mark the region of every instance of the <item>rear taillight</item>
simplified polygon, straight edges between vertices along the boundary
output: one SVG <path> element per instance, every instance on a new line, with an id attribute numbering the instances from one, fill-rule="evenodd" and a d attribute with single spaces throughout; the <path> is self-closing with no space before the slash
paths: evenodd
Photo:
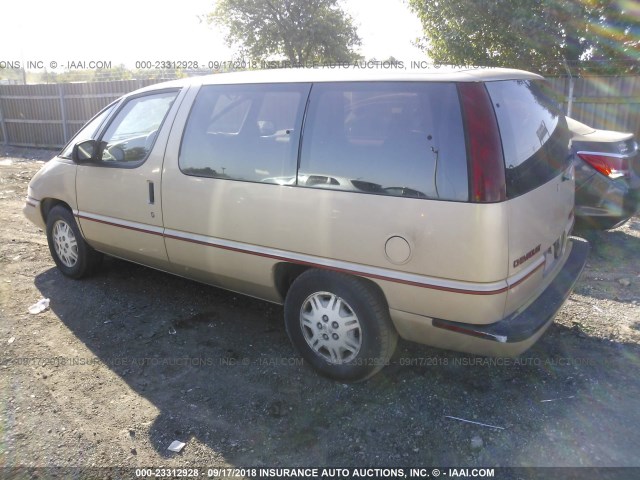
<path id="1" fill-rule="evenodd" d="M 490 97 L 483 83 L 458 83 L 458 90 L 462 106 L 464 122 L 467 139 L 467 147 L 469 159 L 469 168 L 471 201 L 481 203 L 498 202 L 506 200 L 506 188 L 505 169 L 500 136 L 496 117 Z"/>
<path id="2" fill-rule="evenodd" d="M 578 152 L 577 156 L 589 165 L 602 174 L 613 179 L 625 176 L 628 172 L 628 159 L 617 155 L 605 154 L 598 153 Z"/>

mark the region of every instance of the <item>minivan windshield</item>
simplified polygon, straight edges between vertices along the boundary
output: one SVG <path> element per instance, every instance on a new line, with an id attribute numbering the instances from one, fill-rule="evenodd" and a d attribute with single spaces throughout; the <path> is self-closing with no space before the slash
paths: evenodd
<path id="1" fill-rule="evenodd" d="M 486 83 L 498 121 L 502 142 L 506 169 L 507 197 L 511 198 L 521 195 L 542 185 L 562 172 L 568 166 L 570 137 L 565 118 L 559 106 L 552 96 L 548 87 L 543 81 L 533 80 L 512 80 Z"/>

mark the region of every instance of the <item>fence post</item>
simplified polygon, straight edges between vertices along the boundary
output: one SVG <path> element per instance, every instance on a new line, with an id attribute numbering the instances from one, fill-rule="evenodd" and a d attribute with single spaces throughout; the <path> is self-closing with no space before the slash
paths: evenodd
<path id="1" fill-rule="evenodd" d="M 64 84 L 58 83 L 58 90 L 60 106 L 61 116 L 63 131 L 63 136 L 64 138 L 62 143 L 65 144 L 69 140 L 67 120 L 66 109 L 64 94 Z"/>
<path id="2" fill-rule="evenodd" d="M 5 146 L 9 144 L 9 140 L 7 132 L 6 125 L 3 114 L 2 109 L 2 95 L 0 95 L 0 127 L 2 132 L 3 138 L 3 142 Z"/>
<path id="3" fill-rule="evenodd" d="M 568 100 L 566 116 L 571 117 L 572 113 L 573 102 L 574 84 L 574 78 L 571 73 L 571 71 L 567 62 L 564 58 L 564 65 L 569 77 L 569 85 Z"/>

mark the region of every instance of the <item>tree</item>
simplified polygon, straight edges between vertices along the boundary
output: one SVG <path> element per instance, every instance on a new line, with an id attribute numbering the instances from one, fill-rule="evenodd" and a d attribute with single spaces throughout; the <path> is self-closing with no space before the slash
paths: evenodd
<path id="1" fill-rule="evenodd" d="M 623 5 L 635 9 L 632 2 L 606 0 L 408 0 L 410 7 L 420 18 L 425 36 L 419 43 L 434 62 L 467 65 L 507 66 L 549 73 L 563 72 L 565 62 L 573 67 L 602 70 L 613 67 L 615 71 L 632 71 L 638 68 L 640 33 L 638 16 L 625 11 Z"/>
<path id="2" fill-rule="evenodd" d="M 226 31 L 226 40 L 229 45 L 239 47 L 242 54 L 253 60 L 262 60 L 276 56 L 283 56 L 295 64 L 306 64 L 313 61 L 328 62 L 343 62 L 360 58 L 353 50 L 361 42 L 351 17 L 342 10 L 338 4 L 338 0 L 219 0 L 212 14 L 208 16 L 208 21 L 223 27 Z"/>

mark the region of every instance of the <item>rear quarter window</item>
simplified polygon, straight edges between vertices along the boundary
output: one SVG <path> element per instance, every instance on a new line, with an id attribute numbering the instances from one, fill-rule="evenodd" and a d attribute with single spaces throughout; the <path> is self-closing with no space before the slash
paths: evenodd
<path id="1" fill-rule="evenodd" d="M 322 83 L 313 85 L 304 131 L 297 185 L 302 186 L 382 195 L 462 201 L 469 199 L 466 154 L 460 106 L 455 85 L 451 83 L 394 82 L 354 82 L 350 83 Z"/>
<path id="2" fill-rule="evenodd" d="M 513 80 L 486 83 L 492 100 L 499 126 L 503 149 L 506 171 L 507 197 L 511 198 L 521 195 L 542 185 L 558 175 L 568 166 L 570 137 L 565 118 L 557 103 L 553 99 L 551 92 L 543 81 L 532 81 Z"/>

